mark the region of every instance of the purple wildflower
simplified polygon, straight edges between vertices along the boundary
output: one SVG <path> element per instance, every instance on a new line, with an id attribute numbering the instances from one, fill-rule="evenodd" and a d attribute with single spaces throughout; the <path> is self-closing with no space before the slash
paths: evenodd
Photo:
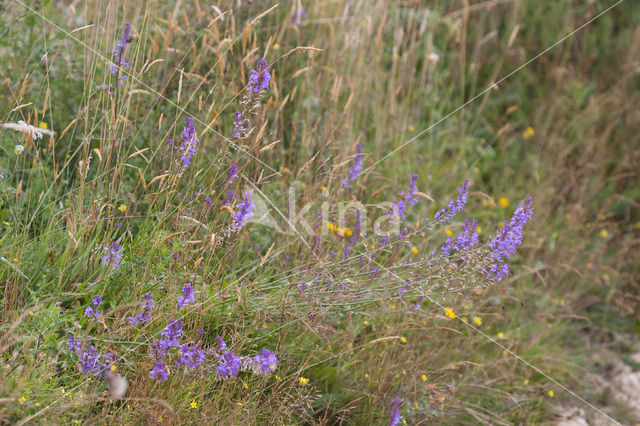
<path id="1" fill-rule="evenodd" d="M 5 175 L 3 171 L 0 171 L 0 179 L 5 179 Z"/>
<path id="2" fill-rule="evenodd" d="M 181 308 L 191 303 L 195 302 L 195 292 L 191 284 L 188 284 L 183 287 L 182 291 L 183 293 L 178 300 L 177 304 L 178 308 Z"/>
<path id="3" fill-rule="evenodd" d="M 230 207 L 232 203 L 235 202 L 236 199 L 235 194 L 235 190 L 231 190 L 231 189 L 226 191 L 226 199 L 224 205 L 229 205 Z"/>
<path id="4" fill-rule="evenodd" d="M 462 252 L 466 252 L 470 250 L 479 243 L 479 238 L 477 230 L 478 225 L 477 220 L 473 219 L 470 222 L 467 218 L 464 223 L 463 230 L 459 232 L 453 247 L 457 250 Z"/>
<path id="5" fill-rule="evenodd" d="M 166 364 L 162 361 L 156 361 L 153 369 L 149 371 L 150 376 L 155 379 L 158 380 L 165 381 L 168 377 L 168 372 Z"/>
<path id="6" fill-rule="evenodd" d="M 352 189 L 352 185 L 349 183 L 349 180 L 355 180 L 359 177 L 362 172 L 363 164 L 361 144 L 359 142 L 357 145 L 357 153 L 353 160 L 353 164 L 352 168 L 350 168 L 349 172 L 349 176 L 344 178 L 342 182 L 342 186 L 347 188 Z"/>
<path id="7" fill-rule="evenodd" d="M 418 176 L 417 174 L 411 174 L 409 186 L 405 189 L 407 190 L 400 193 L 400 199 L 392 202 L 392 207 L 387 213 L 388 216 L 398 216 L 402 219 L 406 219 L 406 212 L 408 205 L 412 206 L 416 204 L 417 200 L 415 196 L 417 192 L 416 183 Z"/>
<path id="8" fill-rule="evenodd" d="M 232 138 L 235 139 L 240 139 L 247 135 L 246 134 L 244 125 L 245 119 L 240 111 L 236 111 L 235 114 L 236 116 L 233 129 L 232 132 Z"/>
<path id="9" fill-rule="evenodd" d="M 299 10 L 295 10 L 291 21 L 293 25 L 298 25 L 299 21 L 306 18 L 307 14 L 306 14 L 305 10 L 301 9 L 298 11 Z"/>
<path id="10" fill-rule="evenodd" d="M 122 256 L 120 252 L 121 247 L 117 241 L 113 241 L 112 243 L 105 248 L 109 253 L 105 255 L 103 259 L 107 265 L 117 269 L 119 268 Z"/>
<path id="11" fill-rule="evenodd" d="M 207 197 L 203 197 L 205 198 L 203 199 L 210 207 L 212 203 L 212 202 L 211 198 Z"/>
<path id="12" fill-rule="evenodd" d="M 265 348 L 262 352 L 254 357 L 254 360 L 259 363 L 261 368 L 263 372 L 271 372 L 275 370 L 277 366 L 277 360 L 274 354 L 269 350 Z"/>
<path id="13" fill-rule="evenodd" d="M 180 358 L 176 361 L 176 365 L 186 365 L 191 368 L 194 368 L 201 364 L 205 361 L 205 356 L 204 352 L 195 345 L 192 347 L 186 344 L 180 347 Z"/>
<path id="14" fill-rule="evenodd" d="M 150 321 L 150 311 L 154 308 L 154 304 L 151 296 L 148 292 L 144 295 L 145 299 L 145 306 L 143 312 L 133 317 L 129 317 L 128 320 L 132 326 L 145 323 Z"/>
<path id="15" fill-rule="evenodd" d="M 160 334 L 161 336 L 165 337 L 166 345 L 168 347 L 175 346 L 179 346 L 178 340 L 184 333 L 182 329 L 183 325 L 183 319 L 180 318 L 175 320 L 170 319 L 169 323 L 165 328 Z"/>
<path id="16" fill-rule="evenodd" d="M 421 303 L 424 299 L 424 296 L 419 296 L 418 300 L 412 307 L 413 310 L 417 310 L 421 307 Z"/>
<path id="17" fill-rule="evenodd" d="M 443 208 L 434 215 L 433 220 L 433 225 L 441 224 L 445 224 L 451 221 L 456 214 L 462 211 L 467 201 L 468 188 L 468 184 L 469 180 L 466 178 L 462 186 L 463 187 L 458 188 L 458 196 L 455 200 L 451 200 L 448 204 L 447 207 Z M 429 217 L 425 221 L 429 222 Z"/>
<path id="18" fill-rule="evenodd" d="M 171 257 L 175 260 L 177 260 L 179 256 L 178 252 L 173 252 L 175 253 L 171 253 Z"/>
<path id="19" fill-rule="evenodd" d="M 70 335 L 67 341 L 67 345 L 69 350 L 77 353 L 81 348 L 81 342 L 77 340 L 76 340 L 74 336 Z"/>
<path id="20" fill-rule="evenodd" d="M 265 59 L 261 58 L 257 62 L 255 70 L 251 70 L 248 86 L 248 90 L 256 94 L 263 90 L 268 90 L 271 76 L 268 69 L 268 65 Z"/>
<path id="21" fill-rule="evenodd" d="M 223 338 L 220 336 L 218 336 L 217 339 L 218 345 L 216 349 L 216 350 L 220 352 L 227 349 L 227 345 Z"/>
<path id="22" fill-rule="evenodd" d="M 399 408 L 403 400 L 401 398 L 397 397 L 393 399 L 390 414 L 390 421 L 389 426 L 396 426 L 400 424 L 401 422 L 400 418 L 401 414 Z"/>
<path id="23" fill-rule="evenodd" d="M 97 310 L 97 306 L 101 303 L 102 299 L 102 295 L 97 295 L 93 297 L 92 296 L 91 301 L 93 307 L 90 305 L 87 306 L 84 312 L 84 316 L 87 317 L 93 317 L 97 319 L 99 317 L 99 313 Z"/>
<path id="24" fill-rule="evenodd" d="M 238 357 L 234 355 L 231 351 L 227 351 L 226 353 L 221 356 L 221 364 L 217 367 L 217 371 L 219 375 L 223 378 L 227 378 L 229 376 L 236 376 L 241 368 L 241 363 Z"/>
<path id="25" fill-rule="evenodd" d="M 485 271 L 489 278 L 499 280 L 508 274 L 508 267 L 506 261 L 515 254 L 517 248 L 522 242 L 523 235 L 522 231 L 525 224 L 533 216 L 533 209 L 531 208 L 532 200 L 532 196 L 527 196 L 524 200 L 520 202 L 513 215 L 509 221 L 505 220 L 504 224 L 498 231 L 495 237 L 487 246 L 492 250 L 491 256 L 495 263 L 491 265 L 489 269 Z"/>
<path id="26" fill-rule="evenodd" d="M 237 165 L 233 164 L 230 166 L 229 173 L 229 177 L 227 181 L 225 181 L 225 184 L 231 184 L 233 179 L 234 178 L 238 177 L 237 170 Z"/>
<path id="27" fill-rule="evenodd" d="M 117 42 L 117 47 L 113 49 L 113 54 L 116 59 L 110 66 L 112 74 L 119 75 L 118 80 L 121 80 L 118 84 L 120 87 L 127 78 L 127 75 L 120 75 L 122 69 L 130 66 L 129 62 L 124 58 L 124 54 L 126 47 L 126 45 L 132 41 L 131 34 L 131 26 L 129 22 L 126 22 L 124 27 L 122 36 L 121 40 Z"/>
<path id="28" fill-rule="evenodd" d="M 186 124 L 183 129 L 183 133 L 181 139 L 182 144 L 179 149 L 182 153 L 180 160 L 185 168 L 190 165 L 192 157 L 196 154 L 196 148 L 199 142 L 199 140 L 196 134 L 194 119 L 193 117 L 186 117 Z"/>
<path id="29" fill-rule="evenodd" d="M 241 228 L 245 224 L 247 223 L 249 219 L 254 215 L 253 210 L 255 206 L 252 201 L 252 192 L 246 192 L 243 201 L 237 206 L 237 210 L 233 216 L 237 228 Z"/>

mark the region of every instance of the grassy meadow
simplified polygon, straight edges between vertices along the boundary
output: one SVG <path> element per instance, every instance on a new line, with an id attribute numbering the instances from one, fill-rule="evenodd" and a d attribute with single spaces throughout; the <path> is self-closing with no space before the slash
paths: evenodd
<path id="1" fill-rule="evenodd" d="M 640 291 L 640 3 L 630 0 L 211 0 L 13 0 L 0 5 L 0 424 L 453 424 L 555 424 L 573 407 L 591 424 L 640 423 L 640 407 L 620 399 L 621 388 L 611 378 L 612 364 L 639 371 Z"/>

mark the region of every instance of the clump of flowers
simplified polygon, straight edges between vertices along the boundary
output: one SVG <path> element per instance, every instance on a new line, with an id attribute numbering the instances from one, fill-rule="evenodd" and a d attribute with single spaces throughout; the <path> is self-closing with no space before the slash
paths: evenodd
<path id="1" fill-rule="evenodd" d="M 251 70 L 249 80 L 248 86 L 248 90 L 256 94 L 264 90 L 268 90 L 271 77 L 268 69 L 268 65 L 265 59 L 261 58 L 257 62 L 255 69 Z"/>
<path id="2" fill-rule="evenodd" d="M 276 370 L 277 364 L 277 360 L 274 354 L 269 350 L 265 348 L 261 353 L 255 356 L 254 360 L 259 363 L 260 367 L 263 372 L 272 372 Z"/>
<path id="3" fill-rule="evenodd" d="M 103 356 L 96 350 L 92 343 L 88 340 L 83 344 L 76 340 L 74 336 L 69 336 L 67 343 L 68 349 L 78 355 L 78 360 L 80 363 L 80 370 L 84 375 L 91 373 L 97 377 L 104 377 L 105 373 L 112 366 L 114 361 L 118 358 L 116 354 L 110 354 Z"/>
<path id="4" fill-rule="evenodd" d="M 185 168 L 189 166 L 192 158 L 196 152 L 196 148 L 199 143 L 199 140 L 196 134 L 194 119 L 193 117 L 186 117 L 186 121 L 181 138 L 182 145 L 178 148 L 182 153 L 180 159 L 180 161 Z"/>
<path id="5" fill-rule="evenodd" d="M 353 160 L 353 166 L 350 168 L 348 177 L 345 177 L 342 182 L 342 186 L 346 188 L 352 189 L 352 185 L 349 182 L 349 180 L 355 180 L 359 177 L 362 172 L 363 165 L 362 150 L 361 143 L 357 143 L 357 153 Z"/>
<path id="6" fill-rule="evenodd" d="M 122 255 L 120 252 L 121 246 L 117 241 L 114 241 L 106 247 L 108 253 L 103 259 L 107 266 L 109 266 L 115 269 L 119 268 Z"/>
<path id="7" fill-rule="evenodd" d="M 468 179 L 466 179 L 463 184 L 462 187 L 458 188 L 458 196 L 455 200 L 451 200 L 446 207 L 438 211 L 434 216 L 431 222 L 434 226 L 440 224 L 445 224 L 450 222 L 457 213 L 461 212 L 466 204 L 467 200 L 468 188 Z M 428 218 L 424 221 L 428 222 L 431 220 Z"/>
<path id="8" fill-rule="evenodd" d="M 220 358 L 221 363 L 216 370 L 220 377 L 225 378 L 237 375 L 241 367 L 240 359 L 236 356 L 230 351 L 226 351 Z"/>
<path id="9" fill-rule="evenodd" d="M 229 176 L 227 181 L 225 181 L 225 184 L 231 184 L 233 180 L 233 179 L 238 177 L 237 169 L 237 165 L 236 164 L 232 164 L 230 167 L 229 172 Z"/>
<path id="10" fill-rule="evenodd" d="M 238 229 L 245 225 L 248 221 L 253 215 L 253 210 L 255 206 L 252 200 L 252 192 L 246 192 L 244 196 L 244 200 L 238 204 L 237 209 L 233 217 L 235 224 Z"/>
<path id="11" fill-rule="evenodd" d="M 506 220 L 493 239 L 488 245 L 491 250 L 491 256 L 493 263 L 485 272 L 490 279 L 500 280 L 508 275 L 508 270 L 507 259 L 514 255 L 517 249 L 522 242 L 523 235 L 522 232 L 524 226 L 534 213 L 531 207 L 532 201 L 532 196 L 527 196 L 524 200 L 520 202 L 513 215 L 510 220 Z"/>
<path id="12" fill-rule="evenodd" d="M 100 304 L 102 300 L 102 296 L 101 295 L 97 295 L 91 298 L 91 305 L 89 305 L 85 308 L 84 315 L 86 317 L 92 317 L 96 319 L 99 317 L 99 313 L 97 310 L 98 305 Z"/>
<path id="13" fill-rule="evenodd" d="M 399 408 L 403 401 L 401 398 L 397 397 L 393 399 L 390 414 L 390 421 L 389 426 L 396 426 L 400 424 L 401 422 L 401 418 L 400 408 Z"/>
<path id="14" fill-rule="evenodd" d="M 150 321 L 151 311 L 154 307 L 154 303 L 153 302 L 152 297 L 148 292 L 144 296 L 145 300 L 145 304 L 143 312 L 135 316 L 128 318 L 129 323 L 134 326 L 145 323 Z"/>
<path id="15" fill-rule="evenodd" d="M 132 41 L 131 32 L 131 26 L 129 22 L 126 22 L 124 27 L 122 36 L 120 40 L 117 44 L 116 48 L 113 49 L 113 53 L 115 60 L 110 66 L 112 75 L 118 75 L 118 86 L 122 86 L 127 78 L 127 75 L 122 75 L 121 70 L 130 66 L 129 62 L 125 59 L 124 54 L 126 49 L 126 45 Z"/>
<path id="16" fill-rule="evenodd" d="M 392 202 L 392 207 L 387 213 L 388 217 L 397 216 L 404 220 L 406 217 L 406 211 L 409 206 L 414 206 L 417 201 L 416 192 L 417 194 L 416 183 L 418 176 L 417 174 L 411 174 L 409 185 L 404 192 L 403 190 L 400 195 L 400 199 Z"/>
<path id="17" fill-rule="evenodd" d="M 182 290 L 182 294 L 178 300 L 177 304 L 178 308 L 181 308 L 191 303 L 195 303 L 195 291 L 191 285 L 192 284 L 188 284 L 184 286 Z"/>
<path id="18" fill-rule="evenodd" d="M 231 138 L 235 140 L 245 138 L 250 124 L 249 115 L 254 115 L 259 111 L 260 103 L 260 95 L 267 91 L 269 87 L 271 76 L 266 60 L 262 58 L 257 61 L 255 69 L 251 70 L 247 87 L 247 93 L 243 95 L 240 105 L 240 110 L 235 112 L 235 119 L 233 128 L 231 134 Z"/>

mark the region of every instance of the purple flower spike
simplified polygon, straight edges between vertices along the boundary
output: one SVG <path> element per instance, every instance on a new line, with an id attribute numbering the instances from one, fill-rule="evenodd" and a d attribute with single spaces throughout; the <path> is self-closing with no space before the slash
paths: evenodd
<path id="1" fill-rule="evenodd" d="M 164 381 L 168 378 L 168 372 L 166 364 L 162 361 L 156 361 L 154 367 L 149 373 L 151 377 L 157 380 Z"/>
<path id="2" fill-rule="evenodd" d="M 233 216 L 237 229 L 243 227 L 253 215 L 253 210 L 255 206 L 252 200 L 252 192 L 246 192 L 243 201 L 237 206 L 237 210 Z"/>
<path id="3" fill-rule="evenodd" d="M 399 408 L 403 400 L 401 398 L 397 397 L 392 401 L 392 406 L 390 414 L 390 421 L 389 426 L 396 426 L 400 424 L 401 422 L 400 418 L 401 414 Z"/>
<path id="4" fill-rule="evenodd" d="M 417 191 L 416 187 L 416 183 L 418 176 L 417 174 L 411 174 L 409 186 L 405 190 L 400 193 L 400 199 L 392 202 L 392 207 L 387 213 L 388 217 L 397 216 L 404 220 L 406 217 L 406 211 L 409 205 L 414 206 L 417 201 L 416 195 Z"/>
<path id="5" fill-rule="evenodd" d="M 194 119 L 193 117 L 187 117 L 186 122 L 181 139 L 182 144 L 179 149 L 182 153 L 180 160 L 185 168 L 190 165 L 192 157 L 196 154 L 196 148 L 199 144 L 199 140 L 196 134 Z"/>
<path id="6" fill-rule="evenodd" d="M 118 269 L 120 265 L 120 261 L 123 255 L 119 252 L 121 248 L 118 242 L 114 241 L 105 248 L 108 252 L 108 253 L 103 259 L 107 265 L 115 269 Z"/>
<path id="7" fill-rule="evenodd" d="M 183 287 L 183 294 L 178 300 L 177 304 L 178 308 L 181 308 L 191 303 L 195 302 L 195 292 L 191 285 L 192 284 L 188 284 Z"/>
<path id="8" fill-rule="evenodd" d="M 229 172 L 229 176 L 227 181 L 225 181 L 225 184 L 231 184 L 233 179 L 237 177 L 238 177 L 237 170 L 237 165 L 233 164 L 230 167 Z"/>
<path id="9" fill-rule="evenodd" d="M 133 317 L 129 317 L 128 320 L 132 326 L 145 323 L 150 321 L 151 317 L 151 310 L 155 307 L 151 296 L 148 292 L 144 295 L 145 299 L 145 306 L 143 312 Z"/>
<path id="10" fill-rule="evenodd" d="M 353 164 L 352 168 L 350 168 L 349 172 L 349 176 L 344 178 L 342 182 L 342 186 L 347 188 L 352 189 L 352 185 L 349 182 L 349 180 L 355 180 L 359 177 L 362 172 L 363 165 L 362 152 L 362 148 L 360 142 L 357 145 L 357 153 L 353 160 Z"/>
<path id="11" fill-rule="evenodd" d="M 121 75 L 124 68 L 128 68 L 130 65 L 128 61 L 124 58 L 124 54 L 126 49 L 126 45 L 132 41 L 131 32 L 131 26 L 129 22 L 127 22 L 124 27 L 122 37 L 120 41 L 117 44 L 116 48 L 113 49 L 114 62 L 110 65 L 111 73 L 114 75 L 118 75 L 118 86 L 122 86 L 127 78 L 127 75 Z"/>
<path id="12" fill-rule="evenodd" d="M 269 350 L 265 348 L 261 353 L 255 356 L 254 360 L 259 363 L 261 368 L 263 372 L 272 372 L 276 369 L 277 365 L 277 360 L 274 354 Z"/>
<path id="13" fill-rule="evenodd" d="M 433 220 L 433 225 L 444 224 L 449 223 L 453 218 L 456 214 L 462 211 L 467 201 L 468 188 L 468 184 L 469 180 L 467 178 L 463 183 L 462 187 L 458 188 L 458 197 L 454 200 L 450 201 L 446 208 L 443 208 L 434 215 Z M 429 217 L 425 220 L 429 223 Z"/>
<path id="14" fill-rule="evenodd" d="M 221 356 L 221 364 L 217 368 L 217 372 L 222 378 L 226 378 L 230 376 L 236 376 L 241 368 L 241 363 L 238 357 L 234 355 L 231 351 L 227 351 L 224 355 Z"/>
<path id="15" fill-rule="evenodd" d="M 268 70 L 268 65 L 265 59 L 260 58 L 257 62 L 255 70 L 251 70 L 248 86 L 248 90 L 256 94 L 263 90 L 268 90 L 271 76 Z"/>

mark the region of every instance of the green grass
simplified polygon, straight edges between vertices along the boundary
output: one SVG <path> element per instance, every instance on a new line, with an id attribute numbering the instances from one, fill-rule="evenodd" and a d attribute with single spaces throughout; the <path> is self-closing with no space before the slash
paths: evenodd
<path id="1" fill-rule="evenodd" d="M 408 424 L 527 424 L 554 421 L 557 406 L 583 408 L 590 418 L 595 411 L 512 355 L 516 354 L 622 423 L 636 421 L 589 378 L 602 372 L 593 355 L 610 349 L 635 368 L 629 357 L 640 326 L 637 297 L 640 170 L 638 102 L 639 5 L 626 0 L 475 100 L 475 96 L 616 2 L 500 1 L 440 1 L 302 2 L 308 16 L 297 26 L 290 22 L 298 1 L 273 3 L 218 1 L 224 20 L 206 2 L 145 1 L 88 2 L 71 5 L 50 1 L 6 4 L 0 19 L 0 123 L 44 123 L 57 135 L 35 141 L 26 134 L 0 127 L 0 253 L 0 423 L 13 424 L 25 419 L 47 423 L 386 424 L 393 397 L 405 399 L 400 411 Z M 337 203 L 358 200 L 378 216 L 385 210 L 374 207 L 395 199 L 415 172 L 422 196 L 407 218 L 410 235 L 378 258 L 390 270 L 373 281 L 356 260 L 342 262 L 343 238 L 323 236 L 323 249 L 337 251 L 336 259 L 309 249 L 314 237 L 252 223 L 220 243 L 233 212 L 223 207 L 229 164 L 236 164 L 242 175 L 231 187 L 263 195 L 275 221 L 286 230 L 288 191 L 295 184 L 297 211 L 308 202 L 316 202 L 306 217 L 313 228 L 318 201 L 329 200 L 334 224 Z M 534 214 L 507 279 L 493 284 L 466 263 L 445 262 L 401 299 L 395 296 L 408 276 L 434 270 L 398 267 L 404 260 L 423 256 L 461 229 L 464 218 L 477 218 L 484 243 L 527 193 L 534 197 Z M 278 356 L 278 369 L 268 378 L 244 372 L 226 381 L 213 380 L 211 360 L 198 372 L 184 373 L 174 367 L 166 383 L 151 380 L 151 344 L 170 318 L 185 317 L 185 339 L 211 349 L 221 334 L 237 355 L 252 355 L 267 347 Z M 131 383 L 125 401 L 109 401 L 104 381 L 82 374 L 65 343 L 69 333 L 89 337 L 101 351 L 119 354 L 115 369 Z M 263 56 L 271 63 L 272 80 L 246 140 L 228 141 L 251 67 Z M 418 223 L 446 204 L 466 177 L 471 180 L 467 208 L 449 225 L 417 234 Z M 167 140 L 179 141 L 186 116 L 194 116 L 200 141 L 194 163 L 181 175 Z M 125 22 L 131 22 L 135 37 L 127 47 L 129 79 L 117 88 L 108 66 Z M 319 274 L 362 295 L 314 290 L 302 298 L 296 286 Z M 340 190 L 359 142 L 363 148 L 365 172 L 348 192 Z M 116 239 L 123 244 L 123 262 L 117 271 L 101 265 L 105 245 Z M 151 323 L 132 328 L 125 318 L 139 313 L 147 291 L 156 304 Z M 175 302 L 187 282 L 197 289 L 196 303 L 180 313 Z M 102 324 L 82 316 L 95 294 L 102 294 Z M 379 239 L 367 234 L 367 243 L 353 249 L 356 255 L 379 250 Z M 419 295 L 429 296 L 417 311 L 411 308 Z M 457 319 L 446 318 L 443 307 L 454 309 Z M 20 156 L 12 152 L 18 143 L 26 147 Z"/>

